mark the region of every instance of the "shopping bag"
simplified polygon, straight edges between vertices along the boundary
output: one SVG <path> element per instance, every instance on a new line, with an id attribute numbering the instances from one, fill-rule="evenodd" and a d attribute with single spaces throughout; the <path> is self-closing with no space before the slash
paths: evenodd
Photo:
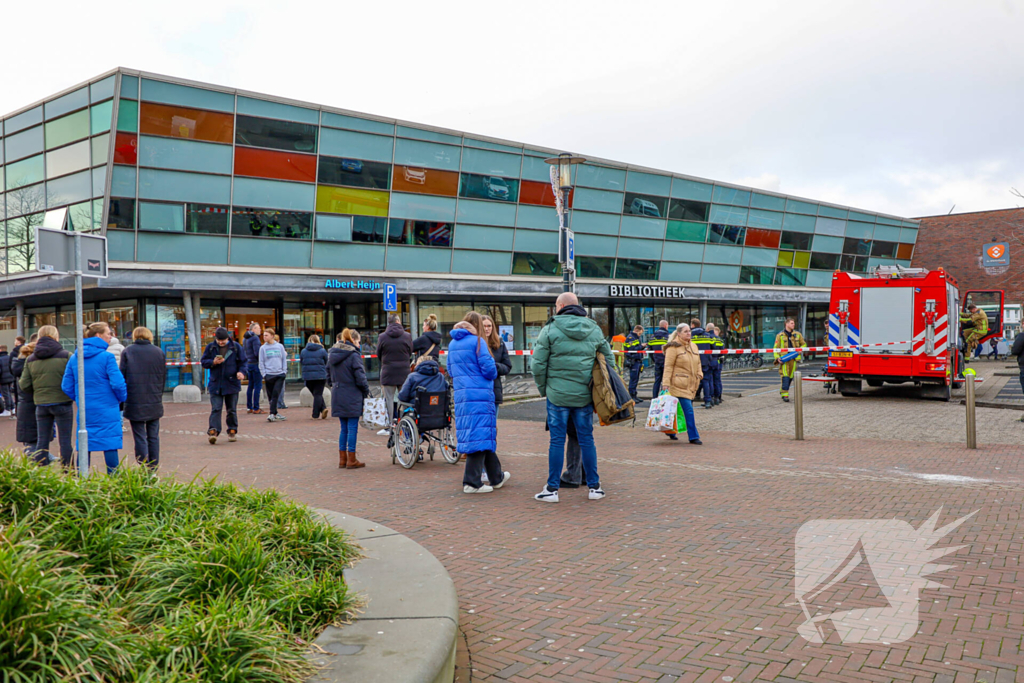
<path id="1" fill-rule="evenodd" d="M 678 398 L 665 394 L 652 399 L 648 412 L 646 427 L 647 430 L 660 432 L 676 432 Z"/>
<path id="2" fill-rule="evenodd" d="M 389 422 L 384 397 L 372 397 L 364 399 L 362 421 L 370 425 L 381 427 L 387 426 Z"/>

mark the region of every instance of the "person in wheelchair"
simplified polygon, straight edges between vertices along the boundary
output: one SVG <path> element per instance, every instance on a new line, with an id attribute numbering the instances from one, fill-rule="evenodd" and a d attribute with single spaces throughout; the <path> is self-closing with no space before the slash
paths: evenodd
<path id="1" fill-rule="evenodd" d="M 441 372 L 439 363 L 432 357 L 428 355 L 418 357 L 414 370 L 408 377 L 398 393 L 400 415 L 403 416 L 416 410 L 418 392 L 435 393 L 445 392 L 449 390 L 448 381 Z M 421 433 L 420 438 L 421 443 L 428 441 L 428 437 Z M 417 460 L 423 460 L 421 451 Z"/>

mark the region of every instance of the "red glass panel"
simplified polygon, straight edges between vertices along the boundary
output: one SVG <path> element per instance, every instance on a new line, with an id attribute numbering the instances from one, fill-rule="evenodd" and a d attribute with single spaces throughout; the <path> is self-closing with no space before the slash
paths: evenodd
<path id="1" fill-rule="evenodd" d="M 745 246 L 756 247 L 763 247 L 775 249 L 779 248 L 781 237 L 781 231 L 771 230 L 760 228 L 753 228 L 746 228 Z"/>
<path id="2" fill-rule="evenodd" d="M 550 183 L 522 180 L 520 186 L 520 194 L 519 199 L 520 203 L 544 206 L 556 207 L 555 200 L 551 185 Z M 571 209 L 573 202 L 573 193 L 569 192 L 569 206 Z"/>
<path id="3" fill-rule="evenodd" d="M 315 183 L 316 175 L 316 157 L 312 155 L 306 155 L 294 152 L 275 151 L 242 147 L 236 147 L 234 171 L 236 175 Z"/>
<path id="4" fill-rule="evenodd" d="M 118 164 L 137 165 L 138 144 L 137 135 L 133 133 L 117 132 L 115 139 L 114 158 L 114 163 Z"/>
<path id="5" fill-rule="evenodd" d="M 393 191 L 456 197 L 458 193 L 459 183 L 459 174 L 454 172 L 395 165 L 393 172 Z"/>

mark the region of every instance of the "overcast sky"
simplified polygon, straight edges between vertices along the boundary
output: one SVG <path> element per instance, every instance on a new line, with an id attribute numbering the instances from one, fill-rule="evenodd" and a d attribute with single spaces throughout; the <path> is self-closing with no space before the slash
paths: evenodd
<path id="1" fill-rule="evenodd" d="M 63 2 L 8 3 L 4 10 L 5 65 L 0 110 L 4 114 L 118 65 L 476 133 L 907 216 L 1016 207 L 1010 187 L 1024 188 L 1024 0 L 744 2 L 533 2 L 263 2 L 143 3 Z"/>

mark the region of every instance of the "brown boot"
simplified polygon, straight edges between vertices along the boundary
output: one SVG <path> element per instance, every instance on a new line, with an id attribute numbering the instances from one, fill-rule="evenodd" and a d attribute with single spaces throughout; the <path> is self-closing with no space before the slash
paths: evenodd
<path id="1" fill-rule="evenodd" d="M 339 450 L 339 469 L 345 469 L 347 465 L 348 459 L 348 452 L 343 450 Z"/>
<path id="2" fill-rule="evenodd" d="M 354 451 L 347 452 L 348 457 L 347 464 L 347 469 L 353 469 L 365 467 L 365 463 L 358 460 Z"/>

